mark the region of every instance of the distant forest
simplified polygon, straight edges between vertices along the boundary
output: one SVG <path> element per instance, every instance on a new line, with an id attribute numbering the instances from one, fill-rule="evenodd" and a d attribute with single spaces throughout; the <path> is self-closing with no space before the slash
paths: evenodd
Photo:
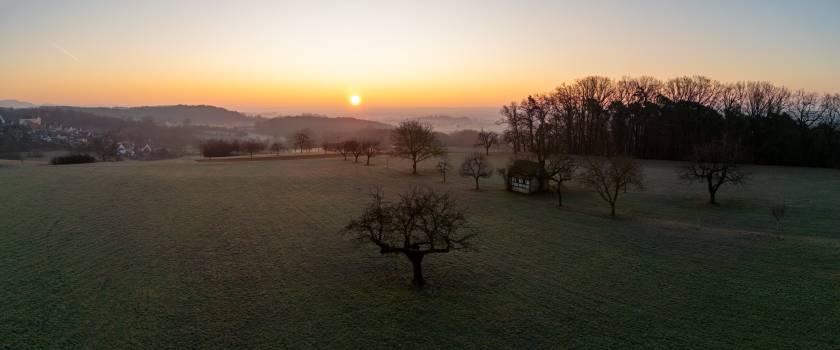
<path id="1" fill-rule="evenodd" d="M 741 161 L 772 165 L 840 167 L 840 94 L 820 94 L 804 91 L 794 91 L 766 82 L 723 83 L 701 76 L 681 77 L 665 81 L 650 77 L 626 78 L 616 81 L 603 77 L 591 76 L 558 87 L 552 92 L 528 96 L 519 102 L 513 102 L 500 109 L 507 127 L 503 138 L 518 152 L 529 152 L 536 148 L 551 148 L 560 152 L 585 155 L 627 155 L 639 158 L 687 160 L 696 146 L 716 142 L 737 150 Z"/>

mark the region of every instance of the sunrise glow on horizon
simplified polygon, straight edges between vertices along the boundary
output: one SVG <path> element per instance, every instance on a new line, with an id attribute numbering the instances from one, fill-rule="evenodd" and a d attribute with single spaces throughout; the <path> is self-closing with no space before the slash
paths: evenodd
<path id="1" fill-rule="evenodd" d="M 646 1 L 631 3 L 623 1 L 458 1 L 407 2 L 375 1 L 256 2 L 245 6 L 236 2 L 162 1 L 128 4 L 105 1 L 13 1 L 4 2 L 0 17 L 0 73 L 0 99 L 15 99 L 39 103 L 79 105 L 106 105 L 211 104 L 244 111 L 267 111 L 278 108 L 295 108 L 314 112 L 373 108 L 498 106 L 528 94 L 551 90 L 558 85 L 590 74 L 616 78 L 646 75 L 665 79 L 685 75 L 704 75 L 721 81 L 760 80 L 818 92 L 840 92 L 840 37 L 824 35 L 840 32 L 840 2 L 749 1 L 731 2 Z"/>

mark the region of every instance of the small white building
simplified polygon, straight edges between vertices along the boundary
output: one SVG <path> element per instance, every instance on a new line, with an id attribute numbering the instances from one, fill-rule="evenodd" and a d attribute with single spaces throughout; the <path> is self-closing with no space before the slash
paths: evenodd
<path id="1" fill-rule="evenodd" d="M 18 125 L 28 126 L 33 129 L 42 127 L 42 120 L 39 116 L 35 118 L 29 118 L 25 119 L 23 118 L 18 120 Z"/>
<path id="2" fill-rule="evenodd" d="M 529 194 L 534 193 L 539 191 L 539 183 L 537 175 L 539 166 L 536 162 L 520 159 L 515 161 L 507 170 L 507 182 L 508 190 L 521 193 Z"/>
<path id="3" fill-rule="evenodd" d="M 1 116 L 3 115 L 0 115 L 0 125 L 5 125 L 6 123 L 5 119 Z"/>

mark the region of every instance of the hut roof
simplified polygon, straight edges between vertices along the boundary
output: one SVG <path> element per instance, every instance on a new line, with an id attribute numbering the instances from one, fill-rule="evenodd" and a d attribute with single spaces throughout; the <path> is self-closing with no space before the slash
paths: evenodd
<path id="1" fill-rule="evenodd" d="M 518 159 L 509 167 L 508 172 L 509 176 L 520 177 L 536 177 L 538 173 L 539 165 L 537 162 L 522 159 Z"/>

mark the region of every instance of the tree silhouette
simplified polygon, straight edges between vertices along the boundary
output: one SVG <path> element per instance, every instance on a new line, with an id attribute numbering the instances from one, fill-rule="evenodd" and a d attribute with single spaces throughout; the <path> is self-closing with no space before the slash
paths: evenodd
<path id="1" fill-rule="evenodd" d="M 392 131 L 392 140 L 394 148 L 394 154 L 400 157 L 408 159 L 412 161 L 412 174 L 417 175 L 417 164 L 425 160 L 443 153 L 444 149 L 442 144 L 434 134 L 433 127 L 429 124 L 414 120 L 400 122 L 399 126 Z"/>
<path id="2" fill-rule="evenodd" d="M 395 203 L 386 202 L 380 189 L 372 194 L 372 200 L 365 209 L 362 215 L 345 226 L 344 232 L 364 241 L 375 244 L 379 249 L 381 254 L 402 254 L 411 262 L 413 270 L 412 284 L 421 289 L 425 284 L 422 269 L 422 261 L 426 255 L 436 253 L 447 253 L 451 251 L 469 249 L 471 241 L 477 237 L 475 233 L 462 234 L 466 224 L 464 213 L 448 194 L 440 194 L 431 190 L 416 188 L 401 196 Z"/>
<path id="3" fill-rule="evenodd" d="M 475 183 L 475 189 L 479 191 L 479 179 L 489 177 L 494 173 L 489 162 L 483 154 L 475 152 L 467 155 L 461 165 L 460 174 L 465 177 L 470 177 L 474 179 Z"/>
<path id="4" fill-rule="evenodd" d="M 748 177 L 735 162 L 736 156 L 734 151 L 719 143 L 711 143 L 705 145 L 696 147 L 691 160 L 689 164 L 681 168 L 679 174 L 681 179 L 692 182 L 706 182 L 710 204 L 716 204 L 716 194 L 722 185 L 729 183 L 736 185 L 744 184 Z"/>
<path id="5" fill-rule="evenodd" d="M 600 197 L 610 205 L 611 209 L 611 216 L 615 217 L 615 208 L 620 194 L 634 188 L 640 189 L 644 189 L 643 176 L 639 164 L 633 159 L 625 157 L 611 157 L 604 159 L 600 159 L 588 158 L 584 165 L 584 171 L 579 180 L 586 186 L 598 193 Z"/>

